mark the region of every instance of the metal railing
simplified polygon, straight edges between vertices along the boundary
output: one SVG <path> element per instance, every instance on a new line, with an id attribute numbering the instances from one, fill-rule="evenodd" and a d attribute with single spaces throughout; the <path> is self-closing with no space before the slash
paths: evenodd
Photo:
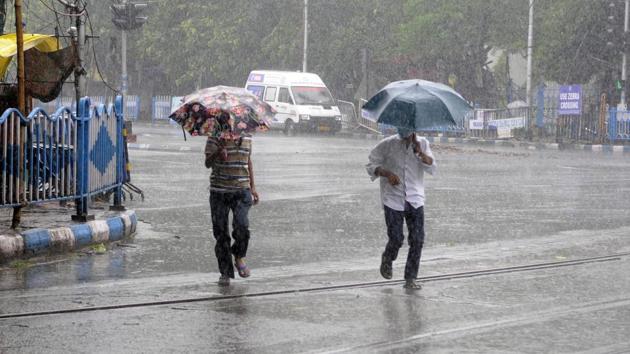
<path id="1" fill-rule="evenodd" d="M 75 194 L 76 168 L 76 124 L 73 113 L 67 109 L 61 108 L 50 117 L 42 108 L 36 108 L 27 118 L 15 109 L 7 109 L 0 118 L 0 143 L 2 147 L 0 152 L 1 184 L 0 206 L 15 206 L 47 200 L 59 200 L 72 198 Z"/>
<path id="2" fill-rule="evenodd" d="M 90 109 L 89 132 L 89 189 L 92 193 L 98 191 L 106 189 L 117 183 L 116 179 L 117 153 L 119 149 L 119 142 L 117 138 L 118 128 L 122 122 L 119 122 L 115 110 L 114 105 L 110 104 L 107 108 L 104 104 L 100 104 Z"/>
<path id="3" fill-rule="evenodd" d="M 90 196 L 99 192 L 115 190 L 114 203 L 120 206 L 125 175 L 124 167 L 126 160 L 123 137 L 122 97 L 118 96 L 114 103 L 106 107 L 102 102 L 93 106 L 89 98 L 80 99 L 79 116 L 75 115 L 69 107 L 61 107 L 50 116 L 42 107 L 36 107 L 26 118 L 15 108 L 7 109 L 0 118 L 0 207 L 24 206 L 33 203 L 48 201 L 76 199 L 78 213 L 87 212 Z"/>
<path id="4" fill-rule="evenodd" d="M 527 119 L 529 112 L 529 107 L 520 107 L 508 109 L 475 109 L 473 113 L 464 119 L 464 126 L 466 137 L 488 138 L 511 137 L 514 135 L 514 129 L 527 128 Z"/>
<path id="5" fill-rule="evenodd" d="M 352 128 L 356 126 L 357 118 L 356 109 L 354 103 L 347 101 L 341 100 L 337 100 L 337 105 L 340 111 L 342 119 L 341 118 L 342 126 L 342 130 L 347 130 Z"/>
<path id="6" fill-rule="evenodd" d="M 361 108 L 368 101 L 361 98 L 359 101 L 359 110 L 360 114 L 357 115 L 357 125 L 369 131 L 376 133 L 381 133 L 381 130 L 379 128 L 379 124 L 374 121 L 368 117 L 366 112 Z"/>
<path id="7" fill-rule="evenodd" d="M 608 137 L 609 141 L 613 144 L 618 141 L 630 141 L 630 111 L 621 111 L 614 108 L 609 109 L 608 130 Z"/>
<path id="8" fill-rule="evenodd" d="M 172 96 L 154 96 L 152 99 L 151 120 L 153 121 L 151 122 L 168 120 L 171 112 L 171 106 Z"/>
<path id="9" fill-rule="evenodd" d="M 34 107 L 37 107 L 41 108 L 47 112 L 53 112 L 62 107 L 66 107 L 72 111 L 76 116 L 76 101 L 74 97 L 68 96 L 61 96 L 54 100 L 49 102 L 42 102 L 38 100 L 34 100 Z M 125 105 L 125 115 L 127 120 L 135 120 L 139 119 L 140 113 L 140 97 L 136 95 L 127 95 L 124 103 Z M 90 100 L 90 108 L 94 108 L 102 104 L 105 105 L 109 102 L 113 102 L 116 98 L 109 96 L 89 96 Z"/>

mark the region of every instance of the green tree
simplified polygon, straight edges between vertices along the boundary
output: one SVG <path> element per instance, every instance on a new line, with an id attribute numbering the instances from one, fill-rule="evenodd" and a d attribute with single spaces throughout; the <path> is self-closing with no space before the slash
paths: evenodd
<path id="1" fill-rule="evenodd" d="M 615 72 L 620 69 L 620 50 L 622 41 L 621 34 L 623 28 L 622 15 L 622 3 L 616 0 L 617 8 L 617 29 L 611 38 L 607 38 L 606 26 L 608 5 L 611 1 L 567 0 L 539 0 L 536 5 L 536 18 L 535 53 L 534 57 L 537 76 L 542 79 L 567 84 L 586 83 L 595 78 L 607 76 L 611 70 Z M 615 47 L 610 47 L 605 44 L 610 39 Z"/>
<path id="2" fill-rule="evenodd" d="M 409 0 L 405 2 L 406 17 L 398 31 L 401 44 L 401 52 L 414 67 L 425 77 L 453 85 L 469 99 L 484 104 L 492 104 L 498 95 L 494 78 L 488 67 L 488 54 L 492 48 L 511 49 L 518 48 L 521 36 L 526 37 L 522 21 L 518 21 L 528 9 L 522 5 L 526 1 L 490 0 L 445 0 L 437 2 L 426 0 Z"/>

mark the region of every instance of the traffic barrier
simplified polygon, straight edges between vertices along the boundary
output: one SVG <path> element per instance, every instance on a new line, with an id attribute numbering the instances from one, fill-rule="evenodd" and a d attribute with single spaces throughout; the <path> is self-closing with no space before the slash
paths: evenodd
<path id="1" fill-rule="evenodd" d="M 608 138 L 611 144 L 620 141 L 630 141 L 630 111 L 624 110 L 618 110 L 614 108 L 610 108 L 608 116 Z"/>
<path id="2" fill-rule="evenodd" d="M 152 112 L 151 116 L 152 122 L 168 120 L 171 112 L 171 103 L 172 99 L 171 96 L 154 96 L 152 99 Z"/>
<path id="3" fill-rule="evenodd" d="M 115 191 L 115 204 L 120 204 L 123 183 L 125 178 L 124 165 L 126 161 L 123 142 L 122 129 L 124 121 L 122 113 L 123 97 L 117 96 L 115 103 L 107 107 L 102 103 L 92 104 L 90 98 L 81 98 L 79 116 L 75 115 L 69 107 L 60 107 L 50 116 L 42 107 L 36 107 L 26 118 L 15 108 L 8 109 L 0 117 L 0 207 L 14 207 L 47 201 L 75 199 L 83 211 L 87 213 L 88 198 L 94 194 L 111 190 Z"/>

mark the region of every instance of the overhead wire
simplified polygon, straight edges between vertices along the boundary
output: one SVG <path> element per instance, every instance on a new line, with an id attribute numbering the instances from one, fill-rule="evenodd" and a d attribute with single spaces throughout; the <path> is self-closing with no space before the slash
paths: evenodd
<path id="1" fill-rule="evenodd" d="M 58 15 L 60 15 L 70 17 L 78 17 L 82 16 L 85 11 L 86 13 L 86 8 L 84 5 L 84 8 L 80 11 L 76 13 L 69 13 L 61 12 L 55 9 L 53 4 L 53 7 L 49 6 L 44 0 L 40 0 L 40 1 L 44 6 Z M 62 5 L 66 5 L 63 2 Z"/>
<path id="2" fill-rule="evenodd" d="M 46 19 L 39 16 L 35 10 L 31 11 L 30 5 L 31 1 L 29 0 L 25 2 L 27 10 L 26 20 L 25 21 L 27 26 L 29 26 L 31 21 L 31 16 L 40 23 L 38 23 L 39 26 L 34 30 L 30 31 L 30 33 L 38 33 L 50 27 L 55 24 L 55 20 Z"/>
<path id="3" fill-rule="evenodd" d="M 116 89 L 109 84 L 102 73 L 99 63 L 98 58 L 95 47 L 95 44 L 94 46 L 93 42 L 91 46 L 93 55 L 95 66 L 100 77 L 102 82 L 111 90 L 116 94 L 120 94 L 120 90 Z M 93 25 L 91 19 L 89 15 L 89 10 L 88 12 L 86 7 L 85 10 L 84 8 L 86 15 L 88 25 L 89 24 L 91 35 L 94 36 L 94 30 Z"/>

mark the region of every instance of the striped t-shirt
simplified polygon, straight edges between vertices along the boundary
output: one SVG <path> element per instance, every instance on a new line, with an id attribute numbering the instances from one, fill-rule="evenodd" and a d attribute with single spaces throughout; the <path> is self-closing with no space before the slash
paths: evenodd
<path id="1" fill-rule="evenodd" d="M 216 152 L 218 157 L 214 161 L 210 178 L 210 190 L 224 192 L 234 191 L 246 189 L 250 189 L 250 172 L 248 166 L 249 159 L 251 154 L 252 142 L 251 136 L 244 136 L 236 140 L 219 140 L 213 137 L 208 138 L 205 151 L 207 155 Z M 227 159 L 221 158 L 221 146 L 224 146 L 227 152 Z"/>

